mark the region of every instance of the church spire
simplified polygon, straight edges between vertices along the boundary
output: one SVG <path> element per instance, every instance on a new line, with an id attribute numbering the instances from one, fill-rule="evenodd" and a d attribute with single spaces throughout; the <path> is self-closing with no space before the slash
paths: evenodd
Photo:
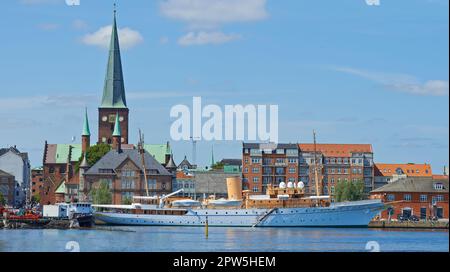
<path id="1" fill-rule="evenodd" d="M 89 125 L 88 115 L 87 111 L 87 107 L 85 110 L 85 117 L 83 127 L 82 136 L 91 136 Z"/>
<path id="2" fill-rule="evenodd" d="M 104 88 L 103 93 L 102 102 L 99 108 L 127 108 L 123 76 L 121 60 L 120 48 L 119 41 L 116 18 L 116 8 L 114 4 L 114 14 L 111 37 L 108 62 Z"/>

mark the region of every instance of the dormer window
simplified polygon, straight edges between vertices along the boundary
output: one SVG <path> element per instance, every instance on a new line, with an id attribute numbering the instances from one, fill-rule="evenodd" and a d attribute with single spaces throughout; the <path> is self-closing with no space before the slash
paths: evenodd
<path id="1" fill-rule="evenodd" d="M 444 188 L 444 187 L 443 183 L 434 183 L 434 189 L 437 190 L 443 190 Z"/>

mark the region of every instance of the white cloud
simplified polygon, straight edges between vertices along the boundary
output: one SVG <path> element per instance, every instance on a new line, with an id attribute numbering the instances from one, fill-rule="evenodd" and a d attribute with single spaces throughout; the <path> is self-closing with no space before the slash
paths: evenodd
<path id="1" fill-rule="evenodd" d="M 448 80 L 429 80 L 422 82 L 415 77 L 407 74 L 392 74 L 375 72 L 358 69 L 347 67 L 335 67 L 331 69 L 336 71 L 354 75 L 376 82 L 383 85 L 387 88 L 392 90 L 418 95 L 443 96 L 449 96 L 449 84 Z"/>
<path id="2" fill-rule="evenodd" d="M 161 0 L 160 5 L 160 11 L 162 15 L 170 19 L 177 20 L 185 23 L 190 31 L 178 39 L 178 44 L 182 46 L 212 44 L 221 44 L 239 39 L 242 36 L 238 34 L 226 34 L 220 31 L 220 27 L 225 24 L 247 22 L 264 20 L 268 17 L 268 13 L 266 9 L 266 4 L 267 0 Z"/>
<path id="3" fill-rule="evenodd" d="M 161 14 L 169 18 L 182 21 L 188 23 L 191 28 L 207 28 L 227 23 L 263 20 L 269 16 L 266 10 L 266 0 L 164 0 L 160 5 Z"/>
<path id="4" fill-rule="evenodd" d="M 206 32 L 202 31 L 200 32 L 190 32 L 183 36 L 178 40 L 178 43 L 183 46 L 199 45 L 214 44 L 221 44 L 235 40 L 242 38 L 237 34 L 226 34 L 218 31 L 214 32 Z"/>
<path id="5" fill-rule="evenodd" d="M 108 48 L 110 43 L 112 25 L 102 27 L 98 30 L 96 32 L 85 35 L 82 39 L 82 42 L 87 45 L 98 46 L 104 48 Z M 126 27 L 124 28 L 120 28 L 118 29 L 120 44 L 122 49 L 128 49 L 133 47 L 143 42 L 143 36 L 137 31 Z"/>

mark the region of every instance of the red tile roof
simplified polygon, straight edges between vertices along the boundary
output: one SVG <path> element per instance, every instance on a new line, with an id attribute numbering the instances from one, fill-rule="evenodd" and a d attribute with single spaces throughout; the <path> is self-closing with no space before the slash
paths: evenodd
<path id="1" fill-rule="evenodd" d="M 372 144 L 316 144 L 317 151 L 321 152 L 323 154 L 328 157 L 350 157 L 352 153 L 372 153 Z M 300 150 L 304 152 L 314 152 L 314 144 L 299 144 Z"/>
<path id="2" fill-rule="evenodd" d="M 415 164 L 411 163 L 405 164 L 392 164 L 376 163 L 374 168 L 375 172 L 375 176 L 391 176 L 395 174 L 398 168 L 402 169 L 403 173 L 411 177 L 432 177 L 432 170 L 430 164 Z"/>
<path id="3" fill-rule="evenodd" d="M 432 175 L 432 178 L 436 180 L 448 180 L 449 178 L 449 176 L 447 175 Z"/>

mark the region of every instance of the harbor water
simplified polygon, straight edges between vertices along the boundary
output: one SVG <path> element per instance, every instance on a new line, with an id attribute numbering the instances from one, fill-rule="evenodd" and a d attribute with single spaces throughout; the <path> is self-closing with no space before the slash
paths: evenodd
<path id="1" fill-rule="evenodd" d="M 203 252 L 219 251 L 266 252 L 276 251 L 299 252 L 359 252 L 370 251 L 393 252 L 449 252 L 449 235 L 448 230 L 413 230 L 353 228 L 231 228 L 209 228 L 209 236 L 205 237 L 205 229 L 200 227 L 101 227 L 96 229 L 82 230 L 28 229 L 7 230 L 0 229 L 0 252 L 64 252 L 69 251 L 92 252 Z"/>

